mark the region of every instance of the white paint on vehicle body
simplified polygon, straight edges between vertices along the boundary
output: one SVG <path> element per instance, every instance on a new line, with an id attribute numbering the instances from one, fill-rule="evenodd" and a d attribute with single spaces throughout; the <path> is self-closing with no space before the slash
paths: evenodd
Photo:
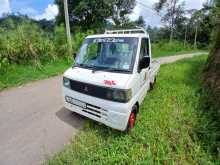
<path id="1" fill-rule="evenodd" d="M 132 93 L 131 99 L 126 103 L 121 103 L 109 100 L 98 98 L 81 93 L 72 90 L 65 87 L 63 87 L 63 94 L 64 106 L 68 109 L 75 112 L 104 124 L 111 127 L 122 131 L 126 129 L 128 121 L 132 108 L 136 103 L 141 104 L 146 94 L 150 87 L 150 83 L 153 83 L 156 75 L 159 71 L 160 65 L 158 61 L 153 61 L 151 58 L 151 47 L 149 35 L 146 33 L 137 33 L 133 34 L 110 34 L 94 35 L 86 37 L 88 38 L 94 38 L 117 37 L 133 37 L 138 38 L 138 45 L 136 55 L 134 61 L 134 67 L 132 73 L 121 73 L 102 71 L 93 72 L 92 69 L 88 69 L 77 67 L 70 68 L 64 73 L 64 77 L 81 82 L 99 86 L 120 89 L 131 89 Z M 149 44 L 149 54 L 146 56 L 150 58 L 150 67 L 138 71 L 140 55 L 141 45 L 143 38 L 147 39 Z M 93 111 L 94 114 L 101 117 L 94 116 L 93 114 L 90 114 L 90 110 L 86 110 L 86 113 L 84 109 L 68 103 L 64 100 L 66 95 L 92 105 L 99 107 L 97 114 Z M 105 80 L 112 82 L 114 83 L 105 83 Z"/>

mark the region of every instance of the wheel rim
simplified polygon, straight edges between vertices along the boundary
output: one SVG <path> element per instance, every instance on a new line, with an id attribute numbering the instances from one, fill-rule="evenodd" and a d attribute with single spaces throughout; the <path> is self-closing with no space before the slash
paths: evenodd
<path id="1" fill-rule="evenodd" d="M 134 128 L 135 122 L 135 114 L 136 113 L 132 112 L 129 119 L 129 126 L 130 128 Z"/>

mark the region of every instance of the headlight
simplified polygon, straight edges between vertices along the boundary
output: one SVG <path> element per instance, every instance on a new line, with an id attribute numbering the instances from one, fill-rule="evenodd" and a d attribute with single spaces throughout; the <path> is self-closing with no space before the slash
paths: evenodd
<path id="1" fill-rule="evenodd" d="M 118 89 L 114 89 L 109 91 L 106 93 L 106 95 L 107 99 L 120 102 L 127 102 L 131 99 L 132 95 L 131 89 L 126 90 Z"/>
<path id="2" fill-rule="evenodd" d="M 70 80 L 68 78 L 64 77 L 63 78 L 63 85 L 68 88 L 70 88 Z"/>

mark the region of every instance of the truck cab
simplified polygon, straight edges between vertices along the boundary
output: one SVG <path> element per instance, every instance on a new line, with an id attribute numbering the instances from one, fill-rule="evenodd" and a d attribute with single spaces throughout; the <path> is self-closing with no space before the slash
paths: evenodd
<path id="1" fill-rule="evenodd" d="M 153 61 L 151 57 L 151 43 L 148 33 L 143 29 L 131 29 L 127 30 L 117 30 L 107 31 L 103 34 L 93 35 L 86 37 L 75 59 L 75 64 L 66 71 L 63 76 L 63 95 L 64 107 L 72 111 L 104 124 L 115 129 L 123 131 L 134 128 L 136 117 L 139 111 L 139 107 L 143 100 L 147 92 L 153 85 L 155 83 L 156 75 L 159 70 L 160 65 L 157 61 Z"/>

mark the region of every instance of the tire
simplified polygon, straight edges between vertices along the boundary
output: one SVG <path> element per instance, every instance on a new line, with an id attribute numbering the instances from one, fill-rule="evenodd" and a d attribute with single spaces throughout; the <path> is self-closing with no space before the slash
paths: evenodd
<path id="1" fill-rule="evenodd" d="M 150 90 L 153 90 L 156 83 L 156 78 L 155 76 L 154 82 L 150 82 Z"/>
<path id="2" fill-rule="evenodd" d="M 138 109 L 137 105 L 134 105 L 131 112 L 128 120 L 127 127 L 125 131 L 128 132 L 130 132 L 135 126 L 136 118 L 138 110 Z"/>

